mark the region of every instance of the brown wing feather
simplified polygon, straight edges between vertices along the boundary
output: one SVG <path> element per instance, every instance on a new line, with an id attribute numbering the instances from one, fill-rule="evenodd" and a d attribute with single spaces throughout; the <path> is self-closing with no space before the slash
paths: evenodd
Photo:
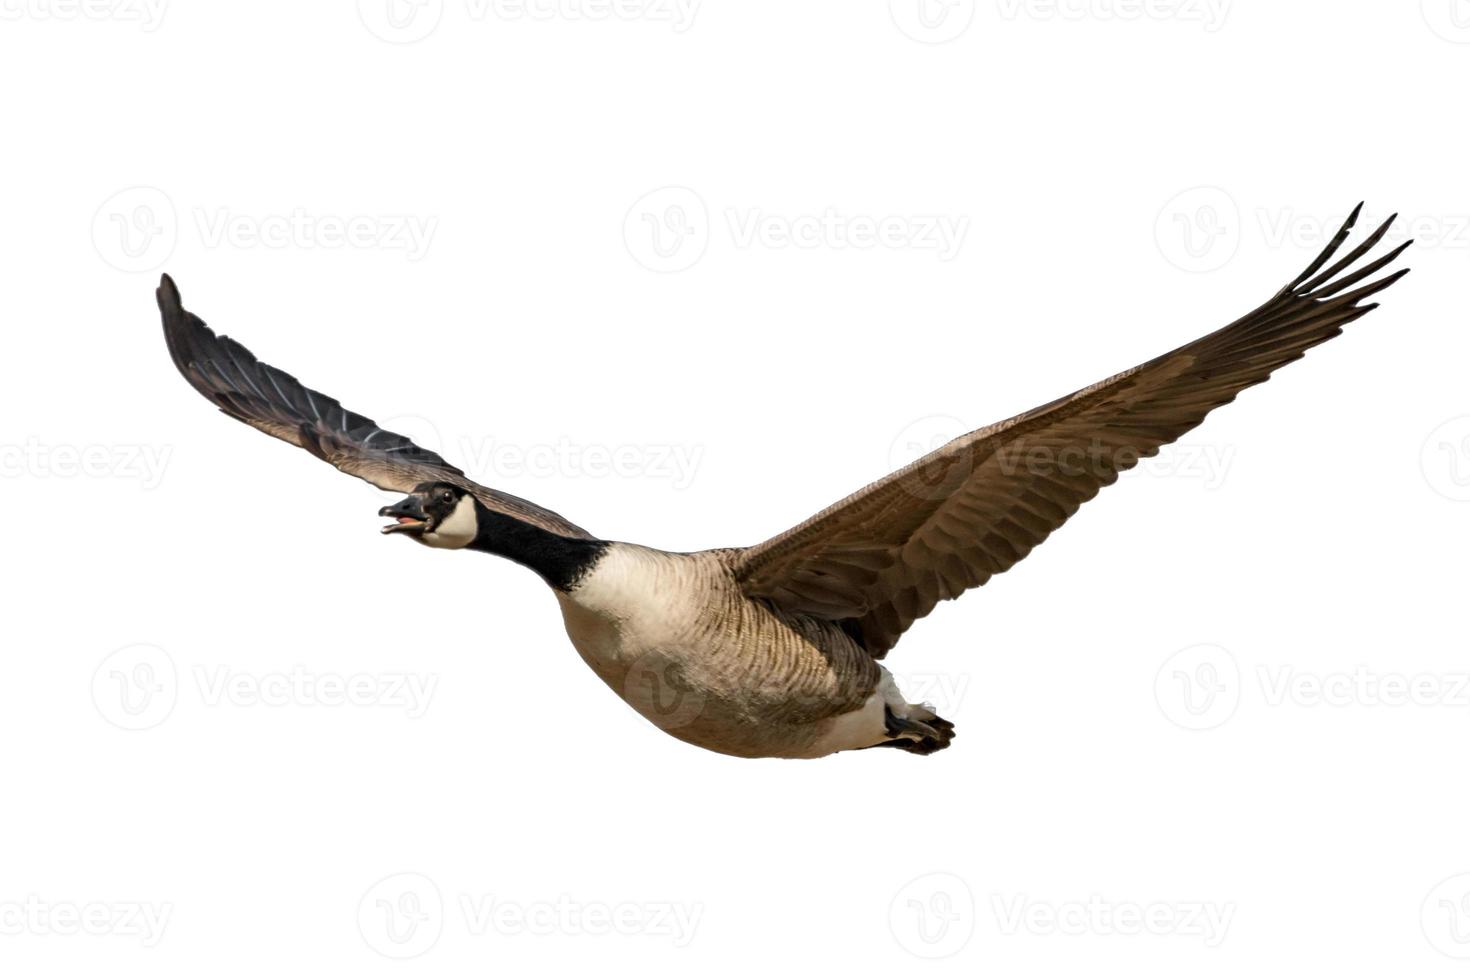
<path id="1" fill-rule="evenodd" d="M 203 320 L 183 307 L 180 294 L 171 277 L 163 275 L 157 294 L 168 349 L 179 372 L 201 394 L 229 416 L 309 452 L 334 466 L 383 490 L 406 492 L 427 481 L 447 482 L 471 491 L 487 506 L 565 536 L 590 537 L 588 533 L 557 514 L 522 499 L 475 483 L 436 453 L 420 447 L 402 435 L 379 428 L 371 419 L 344 408 L 337 400 L 305 386 L 290 375 L 257 359 L 250 351 L 229 337 L 216 335 Z"/>
<path id="2" fill-rule="evenodd" d="M 1324 341 L 1378 304 L 1357 305 L 1407 274 L 1407 268 L 1347 293 L 1343 292 L 1397 259 L 1407 242 L 1355 272 L 1335 279 L 1383 238 L 1393 217 L 1346 257 L 1318 275 L 1346 239 L 1362 208 L 1360 204 L 1325 250 L 1304 273 L 1249 315 L 1190 344 L 1042 407 L 960 437 L 772 539 L 731 556 L 735 574 L 747 595 L 766 598 L 786 610 L 841 621 L 879 658 L 892 648 L 906 629 L 943 599 L 953 598 L 1013 566 L 1118 475 L 1198 425 L 1208 413 Z"/>

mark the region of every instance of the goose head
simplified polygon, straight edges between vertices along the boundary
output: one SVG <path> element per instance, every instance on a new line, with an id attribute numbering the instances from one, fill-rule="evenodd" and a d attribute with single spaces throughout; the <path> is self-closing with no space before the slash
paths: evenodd
<path id="1" fill-rule="evenodd" d="M 403 500 L 380 509 L 379 516 L 395 518 L 397 522 L 381 528 L 383 534 L 402 533 L 428 546 L 440 548 L 463 548 L 474 542 L 479 533 L 479 519 L 475 497 L 462 488 L 444 482 L 430 482 L 419 485 Z"/>

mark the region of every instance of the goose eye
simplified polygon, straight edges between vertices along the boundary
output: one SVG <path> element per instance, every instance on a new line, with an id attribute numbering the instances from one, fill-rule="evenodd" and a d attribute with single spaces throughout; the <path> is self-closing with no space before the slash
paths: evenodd
<path id="1" fill-rule="evenodd" d="M 454 499 L 454 495 L 452 491 L 445 490 L 440 492 L 440 499 L 445 502 L 452 502 Z"/>

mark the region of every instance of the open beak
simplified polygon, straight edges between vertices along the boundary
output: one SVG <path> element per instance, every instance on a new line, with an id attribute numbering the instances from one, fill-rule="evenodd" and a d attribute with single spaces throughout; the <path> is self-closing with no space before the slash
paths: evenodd
<path id="1" fill-rule="evenodd" d="M 397 532 L 421 532 L 431 529 L 430 517 L 423 510 L 421 498 L 415 496 L 410 496 L 398 502 L 380 509 L 379 516 L 396 518 L 396 523 L 387 525 L 381 529 L 381 533 L 386 534 Z"/>

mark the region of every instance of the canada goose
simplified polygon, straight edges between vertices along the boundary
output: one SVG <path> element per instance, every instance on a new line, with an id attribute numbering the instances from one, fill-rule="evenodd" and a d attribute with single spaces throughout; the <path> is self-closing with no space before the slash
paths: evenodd
<path id="1" fill-rule="evenodd" d="M 504 556 L 539 573 L 555 592 L 571 642 L 591 668 L 636 710 L 680 740 L 741 757 L 815 758 L 843 750 L 889 745 L 924 755 L 949 746 L 955 727 L 926 707 L 907 702 L 880 661 L 916 619 L 1014 565 L 1120 473 L 1201 423 L 1204 416 L 1378 305 L 1357 305 L 1407 274 L 1407 268 L 1345 293 L 1399 257 L 1409 241 L 1356 271 L 1346 272 L 1385 236 L 1393 216 L 1343 259 L 1318 274 L 1345 241 L 1362 208 L 1360 203 L 1318 259 L 1263 306 L 1216 332 L 1069 396 L 958 438 L 758 546 L 680 554 L 599 538 L 537 504 L 479 485 L 441 458 L 264 363 L 184 309 L 175 283 L 165 275 L 157 292 L 167 344 L 176 366 L 193 387 L 226 413 L 381 488 L 409 495 L 379 512 L 396 521 L 381 530 L 436 548 L 467 548 Z"/>

